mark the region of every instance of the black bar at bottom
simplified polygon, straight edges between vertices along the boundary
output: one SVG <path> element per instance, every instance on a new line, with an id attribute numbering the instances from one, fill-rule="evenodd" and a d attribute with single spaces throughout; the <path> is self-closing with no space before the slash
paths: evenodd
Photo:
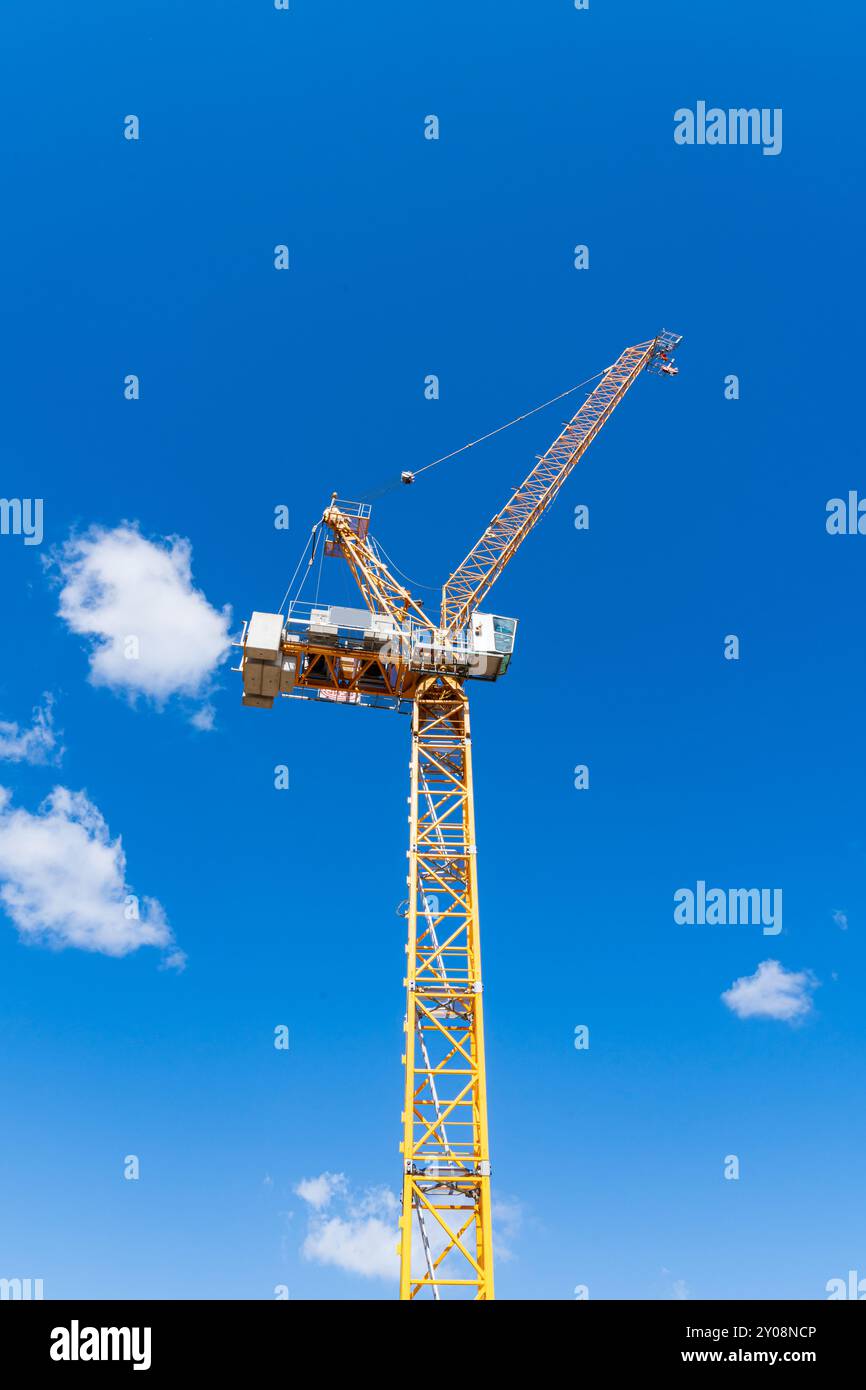
<path id="1" fill-rule="evenodd" d="M 0 1301 L 0 1359 L 5 1379 L 11 1369 L 67 1377 L 127 1374 L 156 1381 L 186 1371 L 223 1378 L 234 1371 L 293 1374 L 313 1355 L 321 1371 L 344 1364 L 349 1371 L 400 1364 L 390 1358 L 411 1347 L 413 1338 L 453 1333 L 455 1316 L 465 1336 L 471 1318 L 480 1349 L 524 1351 L 547 1362 L 551 1355 L 566 1355 L 576 1378 L 582 1368 L 658 1371 L 716 1366 L 805 1366 L 822 1375 L 861 1365 L 866 1318 L 864 1310 L 841 1301 L 649 1301 L 499 1302 L 486 1309 L 400 1308 L 391 1302 L 67 1301 Z"/>

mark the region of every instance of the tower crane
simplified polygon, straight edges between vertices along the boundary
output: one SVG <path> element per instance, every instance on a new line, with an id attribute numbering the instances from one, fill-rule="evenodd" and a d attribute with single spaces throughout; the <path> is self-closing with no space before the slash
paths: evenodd
<path id="1" fill-rule="evenodd" d="M 399 1297 L 493 1299 L 494 1290 L 489 1151 L 470 725 L 467 680 L 495 681 L 507 672 L 515 644 L 517 620 L 481 610 L 481 603 L 642 371 L 674 376 L 673 352 L 682 337 L 665 331 L 653 339 L 625 348 L 443 585 L 439 616 L 434 620 L 394 576 L 370 533 L 370 505 L 331 498 L 319 523 L 326 553 L 347 562 L 365 603 L 360 609 L 293 601 L 284 613 L 254 612 L 241 637 L 244 706 L 269 709 L 277 696 L 411 711 L 405 1042 L 402 1129 L 402 1200 L 399 1230 Z"/>

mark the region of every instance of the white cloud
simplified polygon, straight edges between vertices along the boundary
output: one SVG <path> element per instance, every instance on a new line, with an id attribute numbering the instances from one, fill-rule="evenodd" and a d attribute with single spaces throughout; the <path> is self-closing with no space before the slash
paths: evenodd
<path id="1" fill-rule="evenodd" d="M 69 539 L 55 558 L 62 581 L 59 613 L 72 632 L 90 638 L 90 681 L 134 697 L 140 693 L 160 703 L 172 694 L 199 695 L 228 650 L 230 609 L 216 610 L 192 583 L 190 542 L 175 536 L 156 541 L 146 539 L 134 524 L 123 524 L 111 530 L 95 527 L 82 536 Z"/>
<path id="2" fill-rule="evenodd" d="M 666 1281 L 670 1279 L 670 1299 L 682 1301 L 691 1299 L 692 1295 L 691 1291 L 686 1281 L 683 1278 L 673 1279 L 670 1270 L 666 1267 L 661 1267 L 660 1272 Z"/>
<path id="3" fill-rule="evenodd" d="M 370 1188 L 357 1200 L 350 1197 L 345 1175 L 324 1173 L 320 1177 L 302 1180 L 294 1189 L 313 1209 L 301 1251 L 305 1259 L 369 1278 L 396 1280 L 398 1272 L 397 1253 L 399 1201 L 387 1188 Z"/>
<path id="4" fill-rule="evenodd" d="M 11 791 L 0 786 L 0 902 L 24 940 L 57 947 L 71 946 L 119 957 L 146 945 L 164 947 L 172 945 L 172 934 L 161 904 L 153 898 L 137 899 L 126 883 L 126 861 L 120 838 L 111 839 L 104 817 L 84 793 L 57 786 L 34 814 L 11 806 Z"/>
<path id="5" fill-rule="evenodd" d="M 35 764 L 42 764 L 59 760 L 63 750 L 57 747 L 57 738 L 53 718 L 53 697 L 46 693 L 41 707 L 33 708 L 31 727 L 24 729 L 16 723 L 0 720 L 0 759 L 16 762 L 24 761 Z"/>
<path id="6" fill-rule="evenodd" d="M 792 1022 L 802 1019 L 812 1010 L 812 992 L 819 984 L 810 971 L 796 972 L 787 970 L 777 961 L 769 959 L 760 963 L 755 974 L 738 978 L 721 997 L 726 1006 L 740 1018 L 768 1018 Z"/>
<path id="7" fill-rule="evenodd" d="M 507 1262 L 514 1258 L 513 1243 L 518 1236 L 522 1227 L 524 1214 L 522 1204 L 514 1198 L 503 1197 L 493 1200 L 491 1209 L 494 1251 L 498 1259 Z"/>
<path id="8" fill-rule="evenodd" d="M 332 1266 L 369 1278 L 396 1279 L 398 1271 L 396 1248 L 398 1233 L 396 1224 L 373 1217 L 357 1220 L 332 1217 L 318 1220 L 308 1234 L 302 1246 L 302 1252 L 305 1258 L 314 1262 Z"/>
<path id="9" fill-rule="evenodd" d="M 841 910 L 833 911 L 832 919 L 837 926 L 844 930 L 848 929 L 849 923 L 847 913 Z"/>
<path id="10" fill-rule="evenodd" d="M 178 948 L 169 952 L 162 960 L 159 966 L 160 970 L 168 970 L 181 973 L 185 970 L 188 958 L 186 953 Z"/>
<path id="11" fill-rule="evenodd" d="M 320 1210 L 329 1204 L 333 1197 L 338 1193 L 345 1193 L 347 1185 L 345 1174 L 325 1172 L 317 1177 L 301 1180 L 295 1187 L 295 1193 L 316 1210 Z"/>
<path id="12" fill-rule="evenodd" d="M 213 730 L 215 726 L 215 710 L 212 705 L 206 704 L 197 709 L 190 717 L 189 722 L 201 732 L 209 732 Z"/>

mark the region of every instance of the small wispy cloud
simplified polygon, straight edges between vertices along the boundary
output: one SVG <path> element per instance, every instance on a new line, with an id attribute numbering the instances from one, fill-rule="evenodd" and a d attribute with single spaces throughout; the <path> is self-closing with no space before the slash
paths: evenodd
<path id="1" fill-rule="evenodd" d="M 212 705 L 206 704 L 193 712 L 189 720 L 190 724 L 201 732 L 212 732 L 215 726 L 215 710 Z"/>
<path id="2" fill-rule="evenodd" d="M 332 1173 L 326 1171 L 317 1177 L 301 1180 L 294 1189 L 295 1193 L 304 1201 L 316 1210 L 320 1210 L 328 1205 L 335 1195 L 345 1193 L 347 1186 L 347 1181 L 345 1175 L 341 1173 Z"/>
<path id="3" fill-rule="evenodd" d="M 58 734 L 54 726 L 53 709 L 53 697 L 46 693 L 43 697 L 43 704 L 33 709 L 30 727 L 23 727 L 15 722 L 0 720 L 0 759 L 15 762 L 26 762 L 32 764 L 59 763 L 64 749 L 58 745 Z"/>
<path id="4" fill-rule="evenodd" d="M 523 1226 L 524 1216 L 523 1206 L 516 1198 L 502 1197 L 493 1200 L 491 1213 L 492 1221 L 494 1252 L 499 1260 L 506 1262 L 514 1258 L 514 1244 L 518 1237 Z"/>
<path id="5" fill-rule="evenodd" d="M 666 1267 L 662 1266 L 659 1271 L 665 1282 L 664 1296 L 677 1301 L 689 1300 L 692 1296 L 692 1292 L 684 1278 L 673 1278 L 671 1270 Z"/>
<path id="6" fill-rule="evenodd" d="M 173 971 L 177 973 L 182 973 L 186 968 L 188 961 L 187 953 L 179 949 L 175 949 L 167 953 L 160 962 L 159 969 L 165 971 Z"/>
<path id="7" fill-rule="evenodd" d="M 792 1023 L 803 1019 L 812 1009 L 812 993 L 819 983 L 810 971 L 788 971 L 776 960 L 769 959 L 760 963 L 754 975 L 738 978 L 728 990 L 724 991 L 721 997 L 726 1006 L 740 1018 L 768 1018 Z"/>
<path id="8" fill-rule="evenodd" d="M 848 914 L 840 909 L 833 912 L 832 917 L 833 922 L 842 930 L 847 930 L 849 925 Z"/>
<path id="9" fill-rule="evenodd" d="M 332 1266 L 366 1278 L 396 1280 L 398 1272 L 397 1249 L 399 1201 L 387 1187 L 369 1188 L 358 1197 L 354 1197 L 344 1174 L 325 1172 L 316 1177 L 301 1180 L 294 1190 L 311 1209 L 306 1236 L 301 1247 L 303 1258 L 316 1263 Z"/>

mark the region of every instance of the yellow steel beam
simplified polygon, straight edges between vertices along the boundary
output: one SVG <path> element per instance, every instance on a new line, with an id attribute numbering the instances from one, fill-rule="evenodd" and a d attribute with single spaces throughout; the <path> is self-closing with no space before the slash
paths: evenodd
<path id="1" fill-rule="evenodd" d="M 400 1299 L 449 1294 L 489 1301 L 494 1296 L 490 1198 L 490 1178 L 473 794 L 468 701 L 460 683 L 451 677 L 426 677 L 415 690 L 412 734 L 405 1067 L 402 1155 L 404 1172 L 400 1226 Z"/>
<path id="2" fill-rule="evenodd" d="M 357 519 L 348 515 L 333 501 L 323 514 L 323 521 L 331 531 L 352 572 L 369 610 L 391 616 L 396 622 L 401 623 L 408 617 L 432 630 L 433 625 L 421 607 L 412 597 L 409 591 L 394 578 L 384 561 L 373 551 L 365 534 L 361 534 Z"/>
<path id="3" fill-rule="evenodd" d="M 658 339 L 626 348 L 588 397 L 503 508 L 493 519 L 477 543 L 445 583 L 442 595 L 440 628 L 454 632 L 462 628 L 558 492 L 573 468 L 653 355 Z"/>

